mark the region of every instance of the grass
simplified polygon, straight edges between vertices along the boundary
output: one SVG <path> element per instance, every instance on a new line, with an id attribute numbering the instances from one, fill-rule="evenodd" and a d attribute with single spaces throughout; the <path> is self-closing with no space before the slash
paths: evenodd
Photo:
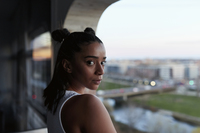
<path id="1" fill-rule="evenodd" d="M 99 87 L 98 90 L 109 90 L 113 89 L 126 88 L 131 86 L 125 85 L 114 83 L 103 81 L 102 82 Z"/>
<path id="2" fill-rule="evenodd" d="M 171 94 L 159 94 L 157 95 L 151 95 L 141 98 L 143 97 L 138 98 L 134 98 L 130 101 L 132 101 L 138 104 L 146 105 L 152 107 L 160 108 L 161 109 L 170 110 L 176 112 L 182 113 L 193 116 L 198 117 L 200 117 L 200 98 L 192 96 L 187 96 Z"/>

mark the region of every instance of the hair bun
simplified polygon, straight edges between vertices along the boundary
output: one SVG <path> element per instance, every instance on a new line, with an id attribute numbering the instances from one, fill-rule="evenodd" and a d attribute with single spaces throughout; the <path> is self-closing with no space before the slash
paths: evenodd
<path id="1" fill-rule="evenodd" d="M 88 27 L 84 30 L 84 32 L 95 36 L 95 32 L 92 28 Z"/>
<path id="2" fill-rule="evenodd" d="M 54 30 L 51 34 L 52 38 L 56 41 L 60 42 L 60 44 L 63 40 L 63 39 L 67 38 L 70 34 L 70 32 L 66 29 L 65 28 L 63 29 Z"/>

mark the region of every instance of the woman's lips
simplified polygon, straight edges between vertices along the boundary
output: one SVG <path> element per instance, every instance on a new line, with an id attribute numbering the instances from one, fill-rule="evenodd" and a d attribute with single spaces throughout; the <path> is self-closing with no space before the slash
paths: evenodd
<path id="1" fill-rule="evenodd" d="M 94 83 L 98 85 L 101 83 L 101 80 L 93 80 Z"/>

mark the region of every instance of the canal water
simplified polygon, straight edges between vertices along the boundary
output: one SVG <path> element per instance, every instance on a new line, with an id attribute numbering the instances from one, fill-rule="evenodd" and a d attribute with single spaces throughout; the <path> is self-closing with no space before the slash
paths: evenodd
<path id="1" fill-rule="evenodd" d="M 114 109 L 112 115 L 114 116 L 115 120 L 128 125 L 140 131 L 151 133 L 192 133 L 192 131 L 194 131 L 196 127 L 187 123 L 175 120 L 170 114 L 170 113 L 157 112 L 153 112 L 149 110 L 134 106 L 135 105 L 124 106 L 120 106 L 122 107 L 115 108 L 115 101 L 111 99 L 108 99 L 107 101 L 111 107 L 112 106 Z"/>

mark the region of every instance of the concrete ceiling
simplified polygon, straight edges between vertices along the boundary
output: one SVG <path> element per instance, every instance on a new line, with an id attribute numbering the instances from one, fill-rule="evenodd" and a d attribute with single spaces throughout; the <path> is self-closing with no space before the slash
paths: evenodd
<path id="1" fill-rule="evenodd" d="M 61 14 L 66 14 L 66 18 L 63 25 L 71 31 L 83 31 L 87 27 L 91 27 L 96 30 L 99 19 L 106 8 L 110 5 L 119 0 L 68 0 L 67 2 L 64 0 L 51 0 L 53 1 L 41 0 L 1 0 L 0 3 L 0 45 L 10 44 L 14 40 L 26 31 L 30 35 L 28 36 L 32 38 L 46 31 L 50 30 L 54 28 L 51 23 L 55 21 L 59 21 L 62 19 L 58 18 L 52 19 L 52 14 L 57 14 L 57 16 Z M 63 1 L 64 4 L 52 4 L 54 1 L 57 2 Z M 58 8 L 59 12 L 53 10 L 52 7 Z M 55 23 L 55 29 L 58 23 Z M 73 2 L 72 4 L 69 2 Z M 63 10 L 60 9 L 67 9 Z"/>
<path id="2" fill-rule="evenodd" d="M 64 27 L 68 29 L 68 30 L 72 32 L 75 31 L 83 31 L 86 27 L 90 27 L 94 29 L 96 31 L 97 26 L 100 18 L 105 9 L 113 3 L 119 0 L 74 0 L 74 1 L 71 6 L 68 12 L 64 23 Z"/>

